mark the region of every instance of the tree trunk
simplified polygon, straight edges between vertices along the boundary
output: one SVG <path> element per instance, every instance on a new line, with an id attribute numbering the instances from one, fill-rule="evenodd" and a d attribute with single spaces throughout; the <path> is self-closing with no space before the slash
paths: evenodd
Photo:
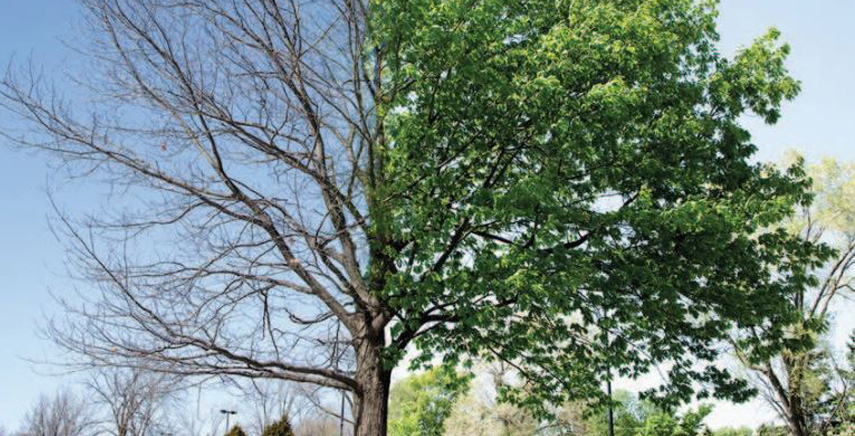
<path id="1" fill-rule="evenodd" d="M 794 436 L 808 436 L 808 434 L 804 428 L 803 424 L 799 422 L 798 418 L 790 418 L 788 422 L 790 429 Z"/>
<path id="2" fill-rule="evenodd" d="M 788 380 L 789 398 L 787 403 L 788 420 L 791 430 L 795 436 L 809 436 L 811 432 L 808 426 L 807 412 L 803 406 L 803 391 L 804 377 L 807 355 L 805 354 L 797 354 L 783 359 L 787 373 Z"/>
<path id="3" fill-rule="evenodd" d="M 792 398 L 788 412 L 788 423 L 794 436 L 809 436 L 810 434 L 809 430 L 807 427 L 807 421 L 804 412 L 801 408 L 800 402 L 798 398 Z"/>
<path id="4" fill-rule="evenodd" d="M 357 355 L 357 370 L 356 379 L 360 386 L 361 390 L 357 395 L 357 409 L 355 431 L 355 436 L 387 436 L 388 405 L 391 377 L 391 370 L 385 369 L 382 360 L 383 338 L 382 337 L 378 340 L 365 340 L 358 346 Z"/>

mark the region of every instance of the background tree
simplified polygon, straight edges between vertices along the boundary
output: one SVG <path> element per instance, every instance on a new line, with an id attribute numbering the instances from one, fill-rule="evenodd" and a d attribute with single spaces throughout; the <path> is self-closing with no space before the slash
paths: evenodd
<path id="1" fill-rule="evenodd" d="M 660 364 L 670 368 L 660 393 L 672 402 L 687 400 L 695 392 L 746 399 L 747 387 L 713 364 L 731 327 L 778 326 L 790 317 L 783 299 L 791 295 L 805 271 L 793 261 L 809 257 L 810 247 L 782 232 L 762 232 L 805 199 L 797 168 L 789 175 L 750 161 L 756 148 L 738 121 L 751 112 L 774 124 L 782 102 L 795 96 L 799 87 L 783 66 L 788 50 L 773 31 L 729 60 L 717 53 L 714 2 L 683 0 L 530 0 L 385 0 L 246 0 L 82 0 L 91 29 L 90 66 L 80 78 L 90 105 L 64 100 L 28 71 L 7 74 L 0 86 L 0 104 L 34 128 L 30 134 L 8 138 L 22 146 L 45 151 L 75 176 L 102 177 L 118 188 L 109 213 L 77 223 L 63 216 L 78 273 L 94 282 L 69 309 L 71 322 L 52 328 L 60 346 L 101 364 L 135 365 L 183 375 L 275 378 L 351 392 L 356 435 L 385 436 L 391 372 L 412 343 L 419 352 L 418 364 L 439 355 L 452 364 L 479 357 L 518 367 L 528 406 L 603 397 L 602 382 L 616 373 L 633 378 Z M 744 346 L 776 344 L 745 339 Z M 521 399 L 509 388 L 502 399 Z"/>
<path id="2" fill-rule="evenodd" d="M 852 273 L 855 262 L 855 164 L 824 159 L 809 167 L 807 174 L 813 181 L 812 189 L 815 199 L 813 203 L 800 209 L 798 214 L 783 224 L 788 231 L 806 241 L 827 244 L 837 252 L 827 263 L 816 266 L 818 280 L 809 288 L 798 291 L 791 297 L 790 304 L 799 314 L 798 320 L 790 325 L 790 344 L 779 353 L 760 359 L 737 348 L 737 354 L 748 369 L 766 401 L 788 425 L 795 436 L 804 436 L 825 433 L 845 410 L 852 388 L 840 371 L 847 366 L 836 357 L 837 352 L 823 342 L 837 301 L 852 293 L 855 277 Z M 762 337 L 760 329 L 747 333 Z"/>
<path id="3" fill-rule="evenodd" d="M 24 417 L 21 436 L 88 436 L 96 434 L 90 407 L 85 401 L 68 391 L 60 391 L 52 396 L 42 395 Z"/>
<path id="4" fill-rule="evenodd" d="M 830 425 L 829 433 L 836 436 L 841 436 L 849 434 L 855 434 L 855 332 L 853 332 L 847 345 L 846 365 L 840 368 L 836 368 L 836 372 L 841 381 L 838 385 L 837 392 L 830 402 L 836 406 L 838 411 Z"/>
<path id="5" fill-rule="evenodd" d="M 182 408 L 173 418 L 174 426 L 173 436 L 181 435 L 194 436 L 214 436 L 212 430 L 219 431 L 224 416 L 215 409 L 208 409 L 207 413 L 200 411 L 198 403 L 192 405 L 192 403 Z"/>
<path id="6" fill-rule="evenodd" d="M 394 436 L 440 436 L 444 435 L 445 421 L 450 415 L 458 399 L 468 391 L 468 377 L 457 374 L 455 369 L 440 366 L 419 374 L 410 375 L 397 383 L 391 388 L 389 422 L 389 435 Z"/>
<path id="7" fill-rule="evenodd" d="M 291 418 L 300 417 L 306 410 L 313 405 L 306 401 L 299 389 L 290 383 L 273 380 L 249 380 L 249 382 L 240 385 L 242 403 L 250 409 L 245 415 L 250 415 L 251 423 L 248 427 L 253 434 L 261 434 L 265 429 L 283 416 L 287 416 Z"/>
<path id="8" fill-rule="evenodd" d="M 302 419 L 295 425 L 294 430 L 295 436 L 349 436 L 353 434 L 351 426 L 345 426 L 343 431 L 341 431 L 340 421 L 331 415 L 322 413 L 320 414 L 310 415 Z"/>
<path id="9" fill-rule="evenodd" d="M 108 418 L 103 427 L 107 434 L 117 436 L 147 436 L 155 432 L 167 433 L 171 426 L 169 422 L 170 418 L 165 409 L 179 389 L 180 383 L 174 379 L 162 375 L 147 373 L 140 369 L 100 368 L 94 371 L 86 383 L 87 391 L 92 394 L 91 398 L 94 406 L 100 406 L 107 412 Z"/>
<path id="10" fill-rule="evenodd" d="M 476 367 L 470 388 L 457 400 L 446 422 L 445 429 L 445 436 L 462 436 L 466 435 L 489 436 L 495 435 L 506 436 L 524 436 L 533 435 L 538 429 L 539 423 L 531 411 L 513 404 L 499 402 L 500 392 L 508 388 L 514 388 L 519 379 L 511 367 L 505 364 L 481 364 Z"/>
<path id="11" fill-rule="evenodd" d="M 634 393 L 618 389 L 614 394 L 614 435 L 619 436 L 692 436 L 710 433 L 702 421 L 713 411 L 710 405 L 704 405 L 679 413 L 672 408 L 662 408 L 648 400 L 642 400 Z M 609 435 L 607 416 L 605 407 L 598 405 L 592 405 L 587 413 L 580 417 L 585 420 L 585 432 L 578 433 L 592 436 L 605 436 Z"/>
<path id="12" fill-rule="evenodd" d="M 677 415 L 667 411 L 659 411 L 647 417 L 644 423 L 635 434 L 637 436 L 699 436 L 704 431 L 705 427 L 703 421 L 712 410 L 711 406 L 705 405 L 700 407 L 696 410 L 689 411 L 681 415 Z"/>
<path id="13" fill-rule="evenodd" d="M 485 393 L 477 391 L 478 385 L 471 393 L 477 397 L 467 396 L 455 405 L 455 409 L 446 427 L 445 436 L 483 435 L 488 436 L 539 436 L 560 435 L 609 436 L 605 406 L 597 404 L 571 403 L 565 405 L 548 418 L 540 419 L 522 409 L 482 398 L 475 400 Z M 680 413 L 671 408 L 661 408 L 652 402 L 639 399 L 638 395 L 624 390 L 619 390 L 614 393 L 615 436 L 688 436 L 718 434 L 707 429 L 703 422 L 712 410 L 708 405 Z M 749 428 L 746 436 L 752 436 Z"/>
<path id="14" fill-rule="evenodd" d="M 623 390 L 616 390 L 613 395 L 614 431 L 615 436 L 635 436 L 650 417 L 657 413 L 656 407 L 649 402 L 641 401 L 636 394 Z M 587 434 L 594 436 L 608 436 L 608 423 L 606 409 L 601 407 L 591 416 L 584 417 L 587 424 Z"/>

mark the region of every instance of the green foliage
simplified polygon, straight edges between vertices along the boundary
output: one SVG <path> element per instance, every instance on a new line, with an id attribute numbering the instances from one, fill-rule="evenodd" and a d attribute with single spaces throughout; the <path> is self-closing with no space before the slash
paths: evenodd
<path id="1" fill-rule="evenodd" d="M 294 436 L 294 434 L 290 424 L 288 416 L 284 414 L 281 419 L 266 427 L 262 432 L 262 436 Z"/>
<path id="2" fill-rule="evenodd" d="M 855 418 L 850 417 L 849 420 L 850 421 L 842 422 L 838 424 L 828 431 L 828 436 L 850 436 L 855 435 Z"/>
<path id="3" fill-rule="evenodd" d="M 434 368 L 422 373 L 409 376 L 394 385 L 390 393 L 389 436 L 441 436 L 444 431 L 444 425 L 459 397 L 468 391 L 469 377 L 459 375 L 452 369 L 443 366 Z"/>
<path id="4" fill-rule="evenodd" d="M 726 427 L 709 431 L 709 435 L 714 436 L 753 436 L 754 433 L 752 429 L 747 427 L 737 427 L 739 428 L 731 427 Z"/>
<path id="5" fill-rule="evenodd" d="M 765 230 L 791 213 L 795 205 L 809 200 L 799 165 L 783 171 L 750 161 L 756 149 L 739 120 L 751 112 L 774 124 L 782 102 L 795 96 L 800 86 L 783 67 L 789 49 L 773 30 L 728 60 L 716 51 L 715 2 L 684 0 L 531 0 L 390 0 L 373 3 L 372 41 L 384 50 L 384 105 L 377 110 L 385 134 L 382 146 L 383 183 L 372 187 L 372 231 L 398 243 L 383 252 L 396 267 L 383 275 L 381 296 L 401 320 L 392 329 L 393 342 L 401 344 L 414 337 L 420 353 L 416 366 L 441 355 L 450 363 L 499 358 L 524 365 L 525 390 L 503 389 L 502 398 L 533 406 L 602 397 L 602 382 L 608 369 L 629 377 L 642 375 L 653 365 L 668 363 L 668 384 L 651 393 L 666 403 L 690 400 L 697 386 L 708 386 L 700 394 L 744 400 L 753 392 L 746 383 L 714 365 L 721 347 L 710 346 L 726 338 L 732 327 L 784 326 L 794 316 L 785 300 L 810 281 L 804 265 L 818 255 L 812 246 L 781 230 Z M 746 338 L 741 345 L 763 354 L 775 352 L 786 334 L 775 327 L 763 341 Z M 426 321 L 450 321 L 421 331 Z M 390 366 L 402 351 L 392 350 Z"/>
<path id="6" fill-rule="evenodd" d="M 839 374 L 850 388 L 849 390 L 838 395 L 845 395 L 845 398 L 840 398 L 841 402 L 844 406 L 837 416 L 839 424 L 831 433 L 837 436 L 851 435 L 855 433 L 855 393 L 851 388 L 855 383 L 855 331 L 850 336 L 847 346 L 847 365 L 845 369 L 839 370 Z"/>
<path id="7" fill-rule="evenodd" d="M 808 173 L 813 182 L 812 190 L 816 196 L 811 213 L 816 221 L 822 223 L 823 227 L 837 239 L 833 244 L 839 248 L 843 248 L 847 237 L 855 236 L 855 162 L 843 162 L 830 158 L 824 158 L 819 162 L 810 166 Z"/>
<path id="8" fill-rule="evenodd" d="M 696 410 L 691 410 L 681 415 L 670 409 L 663 409 L 648 401 L 639 400 L 638 397 L 626 391 L 615 391 L 614 396 L 615 403 L 613 407 L 615 436 L 693 436 L 701 434 L 704 428 L 703 421 L 712 410 L 710 406 L 703 405 Z M 606 411 L 598 408 L 596 413 L 589 420 L 585 434 L 592 436 L 606 436 L 608 432 L 608 425 Z"/>
<path id="9" fill-rule="evenodd" d="M 791 436 L 790 430 L 785 426 L 773 426 L 764 424 L 759 427 L 756 432 L 756 436 Z"/>
<path id="10" fill-rule="evenodd" d="M 225 436 L 247 436 L 243 429 L 240 426 L 236 424 L 227 432 Z"/>
<path id="11" fill-rule="evenodd" d="M 654 414 L 647 418 L 644 424 L 635 435 L 638 436 L 695 436 L 700 434 L 704 427 L 703 421 L 712 410 L 710 406 L 701 406 L 697 411 L 689 411 L 681 416 L 677 416 L 671 413 L 661 411 Z"/>
<path id="12" fill-rule="evenodd" d="M 656 413 L 656 407 L 649 402 L 640 401 L 638 397 L 627 391 L 619 390 L 614 392 L 613 396 L 614 404 L 613 408 L 615 436 L 634 436 L 644 424 L 649 417 Z M 593 436 L 607 436 L 608 432 L 607 409 L 599 409 L 597 413 L 588 419 L 588 425 L 589 433 Z"/>
<path id="13" fill-rule="evenodd" d="M 809 264 L 811 271 L 817 277 L 794 277 L 796 292 L 791 301 L 791 310 L 798 315 L 785 326 L 787 336 L 782 349 L 776 354 L 758 359 L 749 353 L 737 353 L 747 367 L 764 382 L 757 384 L 767 390 L 765 398 L 786 415 L 786 421 L 800 429 L 796 432 L 805 434 L 824 433 L 834 423 L 844 419 L 845 407 L 841 407 L 849 402 L 844 384 L 845 372 L 834 360 L 835 350 L 824 341 L 832 320 L 828 315 L 836 298 L 846 293 L 853 278 L 850 270 L 855 249 L 852 243 L 855 238 L 855 203 L 852 199 L 855 192 L 855 165 L 826 158 L 807 167 L 806 177 L 810 179 L 813 202 L 800 208 L 799 213 L 779 223 L 780 228 L 792 235 L 807 241 L 822 241 L 823 245 L 819 247 L 823 254 L 816 260 L 827 259 Z M 802 163 L 803 158 L 796 153 L 790 153 L 788 160 Z"/>
<path id="14" fill-rule="evenodd" d="M 457 400 L 452 412 L 445 423 L 444 436 L 491 436 L 498 435 L 533 436 L 540 434 L 547 436 L 554 434 L 549 432 L 538 432 L 542 425 L 530 410 L 508 403 L 500 403 L 496 401 L 496 394 L 503 386 L 512 385 L 519 380 L 507 365 L 498 364 L 486 365 L 482 363 L 475 367 L 475 372 L 481 376 L 472 378 L 468 391 Z M 550 421 L 550 430 L 554 430 L 561 435 L 562 421 Z M 565 410 L 565 418 L 574 419 L 576 410 Z"/>

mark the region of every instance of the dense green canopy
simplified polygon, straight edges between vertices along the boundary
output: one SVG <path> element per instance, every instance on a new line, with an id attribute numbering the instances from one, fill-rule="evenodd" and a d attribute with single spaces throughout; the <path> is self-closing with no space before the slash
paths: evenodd
<path id="1" fill-rule="evenodd" d="M 374 42 L 383 49 L 385 90 L 383 162 L 387 170 L 373 197 L 373 227 L 399 244 L 385 251 L 395 266 L 381 292 L 402 321 L 393 327 L 394 343 L 404 343 L 415 336 L 425 359 L 440 353 L 453 362 L 474 355 L 519 363 L 530 390 L 527 400 L 599 396 L 608 371 L 635 378 L 657 365 L 668 375 L 664 392 L 671 401 L 686 400 L 700 384 L 701 393 L 746 398 L 747 387 L 714 364 L 730 328 L 777 324 L 790 315 L 782 300 L 808 279 L 796 259 L 806 259 L 812 248 L 780 231 L 763 231 L 806 199 L 798 165 L 784 173 L 750 161 L 756 149 L 739 119 L 753 113 L 774 124 L 783 101 L 794 97 L 800 87 L 783 66 L 788 49 L 774 29 L 729 60 L 716 51 L 715 2 L 683 0 L 524 0 L 393 0 L 374 3 Z"/>

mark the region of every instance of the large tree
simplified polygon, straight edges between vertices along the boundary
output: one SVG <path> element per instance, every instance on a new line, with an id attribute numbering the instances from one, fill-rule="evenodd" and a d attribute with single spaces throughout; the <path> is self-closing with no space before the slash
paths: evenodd
<path id="1" fill-rule="evenodd" d="M 782 300 L 793 292 L 804 269 L 785 260 L 802 258 L 811 248 L 781 231 L 763 231 L 805 199 L 803 181 L 750 160 L 756 148 L 738 120 L 750 113 L 774 124 L 782 102 L 795 96 L 799 87 L 783 67 L 787 51 L 772 31 L 728 60 L 716 51 L 715 2 L 676 0 L 82 0 L 92 40 L 80 48 L 90 56 L 76 100 L 64 100 L 24 68 L 2 80 L 0 104 L 35 127 L 30 134 L 10 137 L 20 145 L 46 151 L 76 175 L 102 177 L 118 188 L 107 213 L 85 221 L 63 217 L 80 272 L 99 285 L 82 289 L 83 304 L 70 303 L 70 322 L 55 325 L 60 344 L 104 365 L 135 365 L 178 374 L 276 378 L 352 392 L 356 435 L 385 435 L 390 373 L 413 343 L 422 362 L 440 354 L 451 365 L 476 357 L 513 364 L 526 383 L 526 404 L 602 397 L 602 381 L 616 374 L 633 377 L 661 365 L 669 400 L 686 400 L 696 390 L 744 399 L 746 387 L 715 365 L 720 342 L 734 326 L 780 325 L 790 315 Z"/>

